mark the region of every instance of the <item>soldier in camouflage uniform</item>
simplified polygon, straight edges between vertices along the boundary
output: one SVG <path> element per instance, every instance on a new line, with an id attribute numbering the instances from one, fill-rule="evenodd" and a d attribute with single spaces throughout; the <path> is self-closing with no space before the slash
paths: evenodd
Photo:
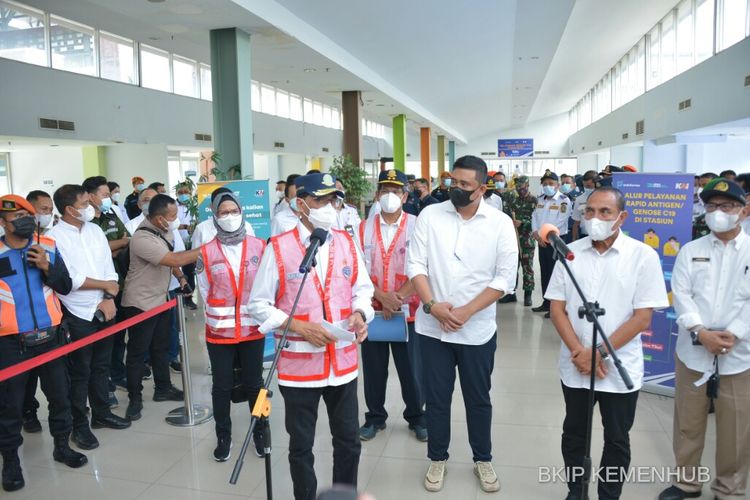
<path id="1" fill-rule="evenodd" d="M 692 235 L 692 239 L 695 240 L 711 233 L 711 232 L 706 223 L 705 218 L 706 214 L 704 213 L 696 218 L 693 222 Z"/>
<path id="2" fill-rule="evenodd" d="M 535 248 L 535 242 L 532 236 L 531 221 L 532 212 L 536 209 L 537 200 L 535 196 L 529 192 L 529 180 L 527 176 L 520 176 L 515 179 L 514 188 L 506 190 L 503 194 L 503 211 L 513 219 L 519 239 L 520 261 L 523 276 L 524 306 L 532 306 L 531 295 L 534 288 L 534 278 L 533 263 Z"/>

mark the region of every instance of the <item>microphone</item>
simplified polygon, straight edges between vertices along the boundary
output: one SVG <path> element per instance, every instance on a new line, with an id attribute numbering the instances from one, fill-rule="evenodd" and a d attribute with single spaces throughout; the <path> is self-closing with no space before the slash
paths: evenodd
<path id="1" fill-rule="evenodd" d="M 321 228 L 316 228 L 312 233 L 310 240 L 310 244 L 307 249 L 306 253 L 299 268 L 299 272 L 304 273 L 309 271 L 313 267 L 315 260 L 315 256 L 320 245 L 326 241 L 328 236 L 328 231 Z"/>
<path id="2" fill-rule="evenodd" d="M 553 247 L 559 255 L 570 261 L 574 260 L 574 254 L 568 248 L 565 242 L 559 237 L 559 228 L 552 224 L 547 223 L 542 225 L 539 231 L 539 235 L 544 242 L 553 246 Z"/>

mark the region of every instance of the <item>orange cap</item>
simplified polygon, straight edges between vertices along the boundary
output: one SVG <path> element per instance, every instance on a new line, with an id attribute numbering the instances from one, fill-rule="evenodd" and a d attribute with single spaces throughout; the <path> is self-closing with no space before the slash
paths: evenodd
<path id="1" fill-rule="evenodd" d="M 449 171 L 444 171 L 440 174 L 440 178 L 443 179 L 450 178 L 452 177 Z"/>
<path id="2" fill-rule="evenodd" d="M 13 212 L 21 210 L 26 210 L 32 215 L 36 214 L 34 207 L 24 198 L 20 196 L 11 194 L 0 197 L 0 211 L 7 212 Z"/>
<path id="3" fill-rule="evenodd" d="M 133 184 L 144 183 L 145 181 L 143 177 L 138 176 L 134 176 L 131 180 L 131 184 Z"/>
<path id="4" fill-rule="evenodd" d="M 622 167 L 624 171 L 635 173 L 637 172 L 637 168 L 631 165 L 625 165 Z"/>

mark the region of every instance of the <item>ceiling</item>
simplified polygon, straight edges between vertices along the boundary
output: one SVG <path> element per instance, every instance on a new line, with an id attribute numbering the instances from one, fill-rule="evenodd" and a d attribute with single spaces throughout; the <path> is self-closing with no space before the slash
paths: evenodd
<path id="1" fill-rule="evenodd" d="M 397 0 L 362 1 L 340 0 L 132 0 L 22 0 L 26 4 L 204 62 L 209 62 L 209 30 L 234 26 L 251 33 L 253 78 L 329 104 L 339 104 L 342 90 L 362 90 L 365 115 L 388 125 L 395 114 L 406 113 L 412 128 L 425 126 L 460 142 L 568 111 L 587 90 L 646 32 L 675 4 L 676 0 L 515 0 L 432 0 L 428 3 Z M 615 26 L 616 19 L 627 20 Z"/>

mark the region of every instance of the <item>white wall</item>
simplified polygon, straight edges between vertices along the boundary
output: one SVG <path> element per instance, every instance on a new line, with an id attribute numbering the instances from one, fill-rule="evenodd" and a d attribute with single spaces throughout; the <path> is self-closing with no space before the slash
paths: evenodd
<path id="1" fill-rule="evenodd" d="M 123 144 L 121 145 L 109 146 L 105 147 L 106 176 L 109 180 L 117 182 L 125 196 L 131 192 L 131 178 L 137 175 L 143 177 L 147 185 L 153 182 L 161 182 L 167 184 L 168 193 L 171 189 L 168 170 L 167 156 L 168 152 L 165 144 Z"/>
<path id="2" fill-rule="evenodd" d="M 10 152 L 11 186 L 13 193 L 24 196 L 32 190 L 39 189 L 47 191 L 51 196 L 56 189 L 65 184 L 80 184 L 83 180 L 83 170 L 82 151 L 80 147 L 57 147 L 42 146 Z"/>

